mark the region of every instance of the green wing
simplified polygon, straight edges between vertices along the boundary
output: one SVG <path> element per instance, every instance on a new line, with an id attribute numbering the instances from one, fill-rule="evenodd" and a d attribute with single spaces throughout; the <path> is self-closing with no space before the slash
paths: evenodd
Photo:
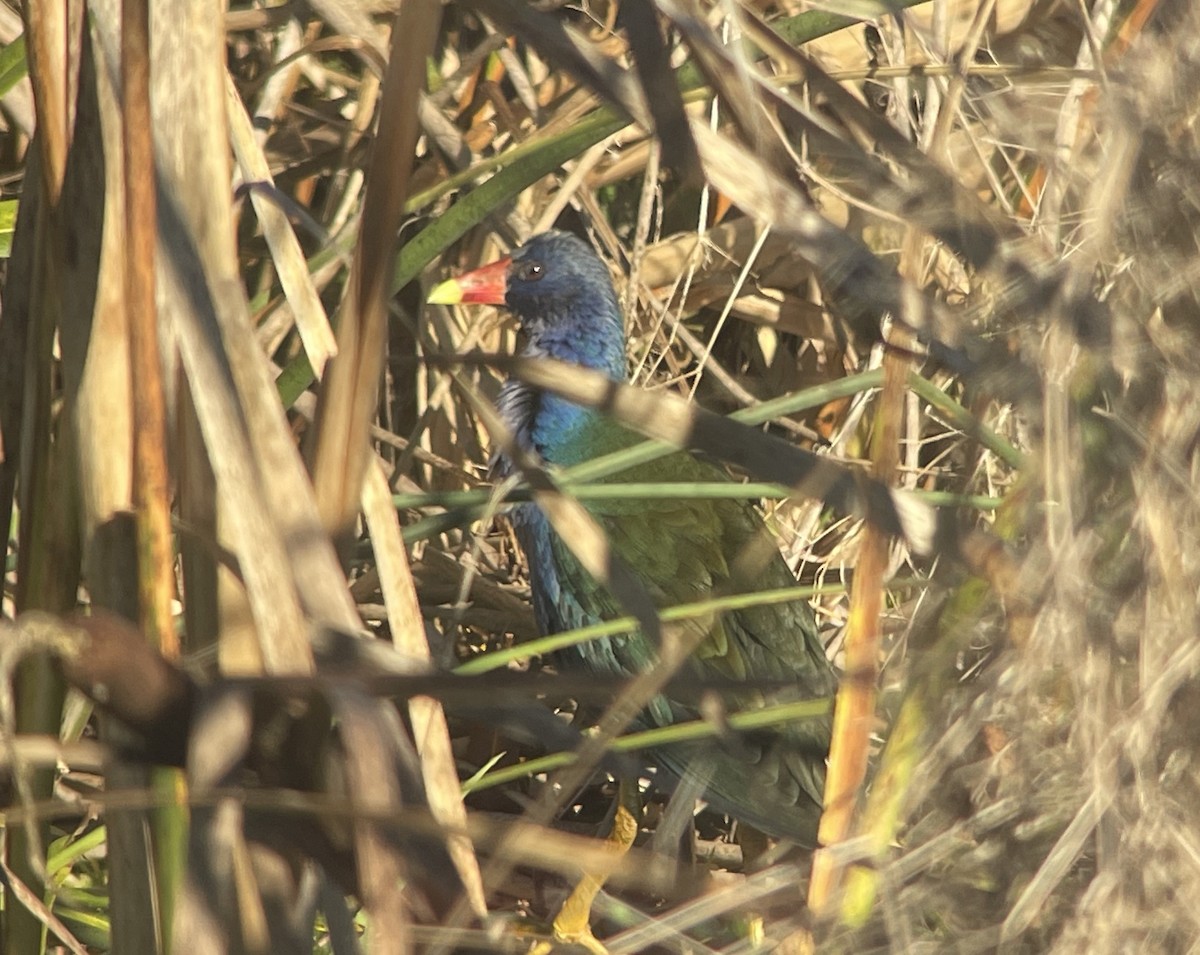
<path id="1" fill-rule="evenodd" d="M 796 582 L 759 515 L 749 503 L 731 500 L 657 499 L 589 502 L 588 508 L 605 530 L 615 553 L 633 570 L 661 608 L 698 601 L 717 595 L 789 587 Z M 777 834 L 808 841 L 812 837 L 819 812 L 830 729 L 828 718 L 789 725 L 776 734 L 740 735 L 719 747 L 673 747 L 654 754 L 670 771 L 682 777 L 699 757 L 708 778 L 707 798 L 720 809 Z M 790 700 L 832 696 L 837 684 L 806 601 L 801 600 L 703 616 L 676 625 L 697 645 L 687 671 L 697 678 L 787 682 L 793 687 L 775 698 Z M 556 535 L 551 546 L 564 586 L 577 602 L 578 625 L 621 615 L 621 609 L 608 591 L 585 573 Z M 655 663 L 655 650 L 639 632 L 579 648 L 580 663 L 598 672 L 639 672 Z M 723 472 L 682 452 L 623 472 L 609 482 L 707 482 L 726 479 Z M 699 716 L 694 707 L 660 696 L 647 710 L 648 723 L 661 726 Z M 593 457 L 637 439 L 606 422 L 606 430 L 582 438 Z M 727 707 L 744 710 L 768 702 L 762 693 L 751 688 L 728 695 Z"/>

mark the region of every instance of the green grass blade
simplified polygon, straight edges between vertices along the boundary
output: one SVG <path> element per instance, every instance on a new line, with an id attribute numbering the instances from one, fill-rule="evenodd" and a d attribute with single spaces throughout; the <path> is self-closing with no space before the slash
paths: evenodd
<path id="1" fill-rule="evenodd" d="M 711 738 L 724 731 L 725 727 L 708 720 L 696 720 L 624 735 L 615 739 L 609 748 L 610 752 L 627 753 L 655 747 L 696 741 Z M 729 727 L 738 731 L 761 729 L 794 721 L 820 718 L 828 714 L 832 706 L 831 699 L 817 699 L 770 705 L 753 710 L 731 714 L 727 722 Z M 551 771 L 572 764 L 577 756 L 572 752 L 560 752 L 502 768 L 491 773 L 477 774 L 464 784 L 464 794 L 489 788 L 539 773 Z"/>
<path id="2" fill-rule="evenodd" d="M 488 653 L 471 660 L 455 668 L 454 672 L 464 675 L 475 675 L 499 669 L 509 663 L 620 633 L 628 633 L 637 628 L 637 621 L 632 617 L 628 616 L 519 644 L 513 647 Z M 810 598 L 818 592 L 831 592 L 834 588 L 824 585 L 819 588 L 808 586 L 796 586 L 721 597 L 680 605 L 662 610 L 659 617 L 663 623 L 689 619 L 721 611 L 731 611 L 743 608 Z"/>
<path id="3" fill-rule="evenodd" d="M 15 233 L 17 216 L 19 211 L 19 200 L 12 199 L 8 200 L 0 200 L 0 259 L 10 258 L 13 238 Z"/>
<path id="4" fill-rule="evenodd" d="M 6 95 L 17 83 L 28 75 L 28 65 L 26 55 L 24 35 L 20 35 L 0 50 L 0 97 Z"/>
<path id="5" fill-rule="evenodd" d="M 782 416 L 822 405 L 830 401 L 880 387 L 883 380 L 882 370 L 877 369 L 789 394 L 731 414 L 730 418 L 746 425 L 758 425 Z M 595 458 L 564 471 L 563 480 L 567 483 L 593 481 L 660 458 L 678 449 L 663 441 L 649 440 L 620 451 Z"/>

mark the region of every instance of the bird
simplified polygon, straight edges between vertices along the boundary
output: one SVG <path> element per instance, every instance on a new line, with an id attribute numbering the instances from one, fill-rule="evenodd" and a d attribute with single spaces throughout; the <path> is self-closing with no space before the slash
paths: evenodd
<path id="1" fill-rule="evenodd" d="M 795 578 L 753 504 L 741 499 L 696 499 L 683 495 L 666 498 L 585 501 L 585 507 L 607 535 L 611 547 L 661 608 L 719 595 L 795 586 Z M 618 382 L 628 380 L 625 324 L 609 269 L 586 241 L 569 232 L 552 230 L 536 235 L 497 261 L 439 284 L 427 298 L 433 304 L 495 304 L 514 314 L 524 335 L 520 357 L 557 359 L 598 371 Z M 773 836 L 813 848 L 820 816 L 832 718 L 827 715 L 756 734 L 737 734 L 714 743 L 655 748 L 647 756 L 667 779 L 682 780 L 702 764 L 703 795 L 709 807 Z M 681 675 L 707 681 L 744 681 L 748 690 L 725 694 L 730 709 L 760 706 L 765 700 L 752 684 L 788 685 L 791 699 L 832 698 L 838 679 L 825 651 L 811 607 L 802 599 L 717 612 L 688 622 L 695 647 Z M 624 615 L 621 605 L 605 587 L 587 573 L 534 502 L 516 504 L 509 518 L 529 567 L 534 616 L 543 636 L 567 631 Z M 517 445 L 561 469 L 637 443 L 641 437 L 601 412 L 511 378 L 502 385 L 495 405 Z M 640 630 L 580 644 L 555 652 L 558 669 L 607 677 L 632 676 L 655 664 L 655 646 Z M 733 480 L 715 464 L 682 450 L 622 472 L 611 481 L 692 483 Z M 633 729 L 649 729 L 701 718 L 696 701 L 672 696 L 669 685 L 638 716 Z M 498 478 L 514 472 L 514 464 L 501 450 L 492 464 Z"/>

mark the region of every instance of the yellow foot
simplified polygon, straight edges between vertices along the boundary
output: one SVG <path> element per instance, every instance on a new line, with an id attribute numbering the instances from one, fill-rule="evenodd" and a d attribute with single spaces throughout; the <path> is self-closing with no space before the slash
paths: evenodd
<path id="1" fill-rule="evenodd" d="M 611 870 L 620 860 L 633 844 L 638 832 L 636 783 L 622 782 L 612 830 L 605 843 L 611 855 L 611 862 L 598 873 L 587 873 L 563 903 L 553 923 L 553 942 L 546 940 L 537 943 L 530 949 L 530 955 L 549 955 L 556 943 L 581 946 L 595 955 L 608 955 L 606 948 L 593 934 L 590 928 L 591 906 Z"/>
<path id="2" fill-rule="evenodd" d="M 746 938 L 749 943 L 756 948 L 761 947 L 765 941 L 765 926 L 763 916 L 755 914 L 749 918 L 746 929 Z"/>
<path id="3" fill-rule="evenodd" d="M 589 927 L 585 926 L 581 932 L 569 931 L 560 931 L 556 924 L 554 931 L 554 941 L 544 940 L 538 942 L 531 947 L 529 955 L 550 955 L 558 945 L 566 945 L 579 946 L 596 955 L 608 955 L 608 951 L 600 941 L 594 936 Z"/>

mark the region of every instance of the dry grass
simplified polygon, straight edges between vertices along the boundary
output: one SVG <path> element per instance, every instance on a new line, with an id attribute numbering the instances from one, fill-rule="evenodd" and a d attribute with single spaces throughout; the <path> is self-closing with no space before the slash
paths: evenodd
<path id="1" fill-rule="evenodd" d="M 188 666 L 212 686 L 191 727 L 191 865 L 165 806 L 182 799 L 181 776 L 154 775 L 78 740 L 91 712 L 35 646 L 64 655 L 74 685 L 94 690 L 59 639 L 17 641 L 0 659 L 16 690 L 0 697 L 15 785 L 6 822 L 5 950 L 38 952 L 45 923 L 76 951 L 153 951 L 150 882 L 173 899 L 176 950 L 222 953 L 270 935 L 267 951 L 313 951 L 308 925 L 289 936 L 274 903 L 298 898 L 278 860 L 300 851 L 326 867 L 317 951 L 350 951 L 347 881 L 364 907 L 370 952 L 454 946 L 448 927 L 492 926 L 469 944 L 519 949 L 513 919 L 544 920 L 589 847 L 611 794 L 602 772 L 574 799 L 547 754 L 577 745 L 534 697 L 566 705 L 587 687 L 523 683 L 501 667 L 465 693 L 411 655 L 451 667 L 535 639 L 524 562 L 488 493 L 486 412 L 517 338 L 506 316 L 423 306 L 425 286 L 554 224 L 587 234 L 613 269 L 628 314 L 633 379 L 659 402 L 650 430 L 736 462 L 814 601 L 832 659 L 853 669 L 838 706 L 865 708 L 866 722 L 842 721 L 831 776 L 842 789 L 807 910 L 809 858 L 766 853 L 707 811 L 696 817 L 700 863 L 676 868 L 651 837 L 666 800 L 651 803 L 641 852 L 619 871 L 596 928 L 612 951 L 750 951 L 754 932 L 786 951 L 1188 951 L 1200 944 L 1200 783 L 1192 721 L 1199 714 L 1197 414 L 1200 22 L 1188 3 L 938 2 L 863 27 L 786 4 L 595 3 L 544 7 L 479 0 L 471 4 L 408 3 L 401 35 L 391 5 L 317 3 L 150 18 L 157 37 L 186 29 L 189 44 L 150 44 L 157 201 L 157 301 L 170 481 L 156 501 L 173 509 L 178 625 Z M 4 94 L 0 181 L 21 206 L 0 315 L 0 517 L 10 529 L 3 613 L 73 610 L 77 596 L 137 619 L 138 537 L 119 516 L 151 491 L 133 467 L 136 412 L 154 394 L 130 374 L 124 194 L 118 10 L 96 3 L 85 47 L 62 40 L 83 28 L 43 3 L 25 11 L 29 73 Z M 328 636 L 361 626 L 410 656 L 383 658 Z M 478 857 L 488 894 L 483 924 L 449 887 L 472 884 Z M 515 370 L 588 396 L 584 377 Z M 456 815 L 455 771 L 473 779 L 466 817 Z M 417 695 L 403 723 L 374 697 Z M 670 400 L 751 420 L 739 430 Z M 531 829 L 566 801 L 556 832 Z M 22 29 L 1 9 L 0 40 Z M 459 834 L 446 855 L 438 827 Z"/>

